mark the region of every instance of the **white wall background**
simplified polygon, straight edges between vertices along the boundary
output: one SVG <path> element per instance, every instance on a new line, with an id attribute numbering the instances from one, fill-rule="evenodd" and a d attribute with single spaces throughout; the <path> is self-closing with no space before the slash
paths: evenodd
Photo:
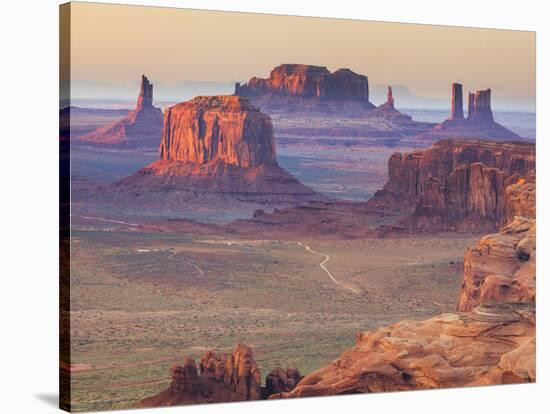
<path id="1" fill-rule="evenodd" d="M 57 235 L 58 53 L 58 2 L 53 0 L 11 1 L 0 2 L 0 71 L 1 75 L 0 96 L 1 113 L 0 130 L 0 321 L 0 396 L 1 413 L 55 413 L 57 404 L 58 328 Z M 538 384 L 339 397 L 148 410 L 152 413 L 218 413 L 222 409 L 229 414 L 300 412 L 328 413 L 333 412 L 471 413 L 486 412 L 501 413 L 548 412 L 549 378 L 548 304 L 550 293 L 548 289 L 549 226 L 544 206 L 548 206 L 549 154 L 548 134 L 550 32 L 548 1 L 466 0 L 457 1 L 423 0 L 361 1 L 345 0 L 322 1 L 292 0 L 199 0 L 143 1 L 116 1 L 121 3 L 360 19 L 533 30 L 537 31 L 537 48 L 538 224 Z"/>

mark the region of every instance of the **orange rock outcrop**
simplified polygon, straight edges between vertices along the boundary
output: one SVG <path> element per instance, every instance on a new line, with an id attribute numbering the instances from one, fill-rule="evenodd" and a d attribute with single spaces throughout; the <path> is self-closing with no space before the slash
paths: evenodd
<path id="1" fill-rule="evenodd" d="M 357 344 L 331 364 L 304 377 L 291 392 L 276 394 L 270 398 L 286 398 L 427 389 L 524 382 L 534 382 L 536 377 L 534 347 L 535 323 L 534 306 L 521 303 L 498 303 L 479 307 L 468 313 L 444 314 L 425 321 L 405 321 L 358 335 Z"/>

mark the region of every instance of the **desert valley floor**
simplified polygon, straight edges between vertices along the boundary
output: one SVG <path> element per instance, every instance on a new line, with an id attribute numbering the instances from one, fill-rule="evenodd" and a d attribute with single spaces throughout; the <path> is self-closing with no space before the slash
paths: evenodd
<path id="1" fill-rule="evenodd" d="M 406 319 L 422 319 L 454 310 L 462 278 L 462 261 L 465 249 L 476 239 L 470 236 L 407 237 L 398 239 L 333 241 L 303 240 L 299 243 L 277 241 L 124 231 L 102 229 L 73 231 L 71 274 L 72 317 L 72 371 L 74 408 L 79 411 L 131 407 L 138 401 L 165 388 L 170 383 L 169 368 L 186 354 L 199 358 L 206 349 L 231 350 L 238 341 L 251 345 L 263 373 L 279 366 L 298 366 L 304 375 L 330 362 L 352 345 L 358 332 Z M 336 280 L 331 279 L 321 262 Z"/>

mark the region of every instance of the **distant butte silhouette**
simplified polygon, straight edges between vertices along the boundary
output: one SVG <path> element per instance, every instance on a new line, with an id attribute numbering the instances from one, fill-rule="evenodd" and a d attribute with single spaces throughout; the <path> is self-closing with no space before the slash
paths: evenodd
<path id="1" fill-rule="evenodd" d="M 74 142 L 89 145 L 124 148 L 132 148 L 145 147 L 152 148 L 157 147 L 161 137 L 163 119 L 163 115 L 161 109 L 153 106 L 153 86 L 149 81 L 146 76 L 142 75 L 141 86 L 137 102 L 136 108 L 130 112 L 121 120 L 76 138 Z"/>

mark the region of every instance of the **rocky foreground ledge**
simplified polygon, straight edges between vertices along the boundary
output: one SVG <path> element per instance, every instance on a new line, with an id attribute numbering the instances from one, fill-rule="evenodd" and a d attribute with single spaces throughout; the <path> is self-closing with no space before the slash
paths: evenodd
<path id="1" fill-rule="evenodd" d="M 481 305 L 468 313 L 444 314 L 425 321 L 405 321 L 369 332 L 359 334 L 356 345 L 331 364 L 305 377 L 292 391 L 271 396 L 271 398 L 286 398 L 425 389 L 528 382 L 535 382 L 535 312 L 533 303 L 498 303 Z"/>

